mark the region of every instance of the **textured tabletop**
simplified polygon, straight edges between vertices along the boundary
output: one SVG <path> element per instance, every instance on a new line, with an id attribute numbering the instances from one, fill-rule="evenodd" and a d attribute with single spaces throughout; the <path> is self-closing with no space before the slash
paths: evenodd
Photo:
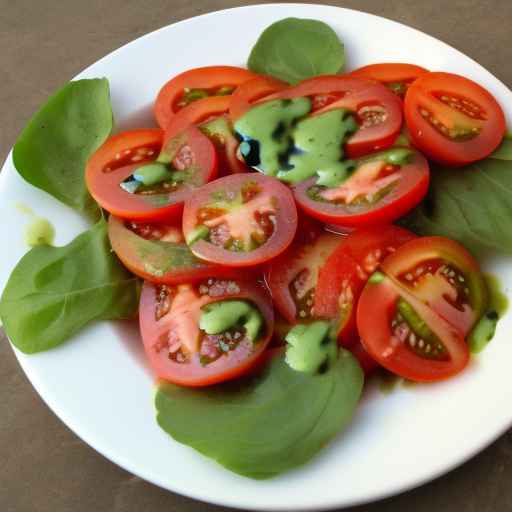
<path id="1" fill-rule="evenodd" d="M 160 489 L 120 469 L 78 439 L 45 405 L 25 377 L 0 328 L 0 511 L 5 512 L 109 512 L 169 511 L 212 512 L 226 509 L 197 502 Z M 147 32 L 168 24 L 203 13 L 246 3 L 226 0 L 151 0 L 144 2 L 133 0 L 69 0 L 62 2 L 51 0 L 1 0 L 0 5 L 0 105 L 2 116 L 0 135 L 0 158 L 4 159 L 22 127 L 41 103 L 66 80 L 107 53 Z M 439 38 L 464 52 L 488 69 L 510 87 L 512 83 L 512 2 L 508 0 L 434 0 L 348 0 L 327 3 L 366 11 L 402 22 Z M 355 508 L 351 512 L 431 511 L 498 512 L 512 510 L 512 430 L 491 446 L 461 467 L 429 484 L 408 493 L 373 504 Z"/>

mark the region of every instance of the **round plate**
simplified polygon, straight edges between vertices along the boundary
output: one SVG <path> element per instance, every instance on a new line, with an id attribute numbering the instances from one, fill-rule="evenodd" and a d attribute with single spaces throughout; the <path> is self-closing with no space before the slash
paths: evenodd
<path id="1" fill-rule="evenodd" d="M 350 428 L 328 445 L 313 461 L 301 468 L 268 481 L 253 481 L 236 475 L 167 436 L 156 424 L 153 402 L 154 380 L 145 362 L 136 326 L 122 323 L 98 323 L 87 328 L 71 342 L 48 352 L 30 356 L 17 353 L 18 359 L 35 388 L 56 414 L 83 440 L 123 468 L 162 487 L 200 500 L 247 509 L 306 510 L 346 506 L 378 499 L 414 487 L 455 467 L 490 443 L 512 424 L 512 381 L 502 378 L 509 373 L 512 350 L 509 334 L 512 330 L 512 314 L 508 314 L 498 325 L 497 335 L 487 349 L 457 378 L 439 384 L 397 388 L 393 393 L 384 394 L 376 387 L 367 390 Z M 396 61 L 412 62 L 434 70 L 446 70 L 467 76 L 487 87 L 504 106 L 512 105 L 512 93 L 480 65 L 444 43 L 404 25 L 360 12 L 328 6 L 297 4 L 277 4 L 237 8 L 204 15 L 155 31 L 111 53 L 81 73 L 77 78 L 105 76 L 110 80 L 113 108 L 119 129 L 151 123 L 150 106 L 162 84 L 174 75 L 191 67 L 219 64 L 244 65 L 251 48 L 263 29 L 276 20 L 289 16 L 313 18 L 326 22 L 337 31 L 345 43 L 348 69 L 375 62 Z M 9 219 L 0 232 L 0 289 L 4 287 L 11 269 L 26 250 L 21 226 L 30 219 L 20 211 L 19 203 L 30 205 L 37 215 L 47 217 L 57 229 L 56 244 L 64 244 L 86 227 L 78 215 L 46 194 L 26 184 L 15 172 L 10 155 L 0 175 L 0 218 Z M 499 275 L 508 295 L 512 284 L 512 267 L 505 258 L 496 257 L 484 262 L 485 268 Z"/>

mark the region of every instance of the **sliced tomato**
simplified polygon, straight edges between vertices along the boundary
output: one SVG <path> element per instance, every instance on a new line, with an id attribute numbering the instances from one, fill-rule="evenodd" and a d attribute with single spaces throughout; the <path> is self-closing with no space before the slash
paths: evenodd
<path id="1" fill-rule="evenodd" d="M 360 297 L 357 309 L 357 326 L 364 347 L 373 359 L 385 368 L 401 377 L 415 381 L 427 382 L 445 379 L 458 373 L 465 368 L 469 360 L 469 350 L 460 332 L 412 294 L 392 281 L 389 277 L 380 274 L 378 279 L 371 278 L 366 285 Z M 407 319 L 403 313 L 405 306 L 410 313 Z"/>
<path id="2" fill-rule="evenodd" d="M 425 158 L 418 152 L 413 152 L 402 165 L 387 162 L 387 152 L 381 152 L 358 160 L 355 164 L 355 168 L 348 178 L 339 185 L 332 187 L 318 185 L 316 177 L 299 183 L 293 187 L 295 199 L 300 207 L 310 215 L 324 222 L 346 226 L 359 226 L 389 223 L 399 218 L 419 203 L 427 193 L 429 181 L 429 166 Z"/>
<path id="3" fill-rule="evenodd" d="M 313 306 L 318 275 L 320 270 L 329 256 L 341 242 L 342 238 L 336 235 L 323 232 L 318 234 L 314 240 L 308 243 L 302 243 L 294 242 L 283 254 L 271 261 L 265 275 L 266 281 L 270 289 L 275 306 L 288 323 L 294 324 L 298 321 L 309 320 L 314 317 Z"/>
<path id="4" fill-rule="evenodd" d="M 173 287 L 145 282 L 142 291 L 139 310 L 140 328 L 145 350 L 151 366 L 157 377 L 185 386 L 205 386 L 236 378 L 247 373 L 259 359 L 270 341 L 273 329 L 274 318 L 270 296 L 267 289 L 258 281 L 224 280 L 216 278 L 210 278 L 201 283 L 195 284 L 183 284 Z M 199 321 L 204 307 L 209 304 L 228 300 L 242 300 L 256 307 L 264 321 L 255 340 L 249 339 L 245 328 L 236 324 L 226 331 L 213 335 L 207 333 L 200 328 Z"/>
<path id="5" fill-rule="evenodd" d="M 155 117 L 160 127 L 165 129 L 176 113 L 193 103 L 205 98 L 228 96 L 241 84 L 258 76 L 246 69 L 232 66 L 208 66 L 188 70 L 174 77 L 163 86 L 159 92 L 154 107 Z"/>
<path id="6" fill-rule="evenodd" d="M 206 185 L 199 190 L 186 202 L 183 215 L 183 232 L 192 252 L 201 259 L 229 266 L 240 267 L 259 265 L 277 256 L 285 250 L 293 240 L 297 227 L 297 213 L 293 197 L 289 189 L 276 179 L 256 173 L 245 173 L 224 177 Z"/>
<path id="7" fill-rule="evenodd" d="M 456 242 L 443 237 L 422 237 L 408 242 L 384 260 L 381 265 L 382 270 L 395 282 L 424 303 L 458 330 L 464 338 L 484 312 L 487 305 L 487 290 L 478 264 L 465 248 Z"/>
<path id="8" fill-rule="evenodd" d="M 147 129 L 127 131 L 110 137 L 90 158 L 86 167 L 86 182 L 90 193 L 102 208 L 117 216 L 134 220 L 155 220 L 179 215 L 183 207 L 183 201 L 193 194 L 197 188 L 215 178 L 217 171 L 217 158 L 214 146 L 196 127 L 191 127 L 177 137 L 165 140 L 162 146 L 163 132 L 157 129 Z M 165 179 L 148 186 L 143 185 L 134 178 L 143 166 L 154 161 L 157 157 L 171 163 L 158 165 L 163 169 Z M 135 185 L 139 188 L 129 188 Z"/>
<path id="9" fill-rule="evenodd" d="M 429 71 L 421 66 L 405 63 L 379 63 L 361 67 L 351 72 L 349 76 L 378 81 L 387 87 L 400 97 L 403 98 L 409 86 L 418 78 Z"/>
<path id="10" fill-rule="evenodd" d="M 379 366 L 379 365 L 370 355 L 366 350 L 364 346 L 359 339 L 351 348 L 350 346 L 350 352 L 355 356 L 364 372 L 365 376 L 372 374 Z"/>
<path id="11" fill-rule="evenodd" d="M 356 326 L 356 306 L 361 292 L 368 278 L 378 267 L 381 261 L 403 244 L 417 237 L 413 233 L 393 225 L 382 226 L 357 230 L 345 237 L 342 243 L 334 250 L 320 270 L 316 289 L 314 305 L 315 315 L 336 321 L 338 326 L 338 339 L 340 344 L 350 347 L 357 342 L 358 336 Z"/>
<path id="12" fill-rule="evenodd" d="M 132 272 L 143 279 L 157 283 L 174 284 L 189 283 L 204 279 L 212 275 L 219 277 L 240 277 L 240 273 L 235 269 L 202 261 L 195 257 L 185 243 L 180 224 L 167 222 L 151 223 L 122 219 L 110 214 L 108 226 L 109 238 L 113 249 L 124 265 Z"/>
<path id="13" fill-rule="evenodd" d="M 242 172 L 248 172 L 249 168 L 237 157 L 237 153 L 239 142 L 234 133 L 232 123 L 227 115 L 221 115 L 200 125 L 199 128 L 205 135 L 209 137 L 216 147 L 219 160 L 219 177 Z"/>
<path id="14" fill-rule="evenodd" d="M 242 116 L 246 111 L 250 109 L 253 104 L 262 98 L 279 91 L 286 89 L 289 85 L 284 82 L 268 76 L 259 76 L 240 85 L 233 93 L 230 98 L 229 113 L 231 120 L 234 122 Z"/>
<path id="15" fill-rule="evenodd" d="M 402 121 L 402 104 L 399 98 L 383 85 L 368 80 L 340 75 L 327 75 L 306 80 L 294 86 L 266 97 L 259 101 L 268 101 L 274 99 L 289 99 L 299 97 L 310 97 L 313 102 L 313 116 L 337 108 L 346 109 L 354 113 L 359 125 L 359 130 L 349 138 L 345 146 L 347 153 L 351 158 L 359 156 L 391 146 L 400 132 Z"/>
<path id="16" fill-rule="evenodd" d="M 448 165 L 464 165 L 485 158 L 499 145 L 506 131 L 505 117 L 502 109 L 493 96 L 485 89 L 473 81 L 458 75 L 441 72 L 423 74 L 409 89 L 405 98 L 405 118 L 414 145 L 432 159 Z"/>

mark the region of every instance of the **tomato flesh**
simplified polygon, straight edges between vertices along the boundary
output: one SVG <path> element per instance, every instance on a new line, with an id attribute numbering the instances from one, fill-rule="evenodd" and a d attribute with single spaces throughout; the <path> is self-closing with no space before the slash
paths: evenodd
<path id="1" fill-rule="evenodd" d="M 156 220 L 178 215 L 182 210 L 184 200 L 191 195 L 198 187 L 214 178 L 217 172 L 217 157 L 212 143 L 197 128 L 191 127 L 178 137 L 164 141 L 162 131 L 154 129 L 133 130 L 112 136 L 91 156 L 86 167 L 86 181 L 89 191 L 94 198 L 104 209 L 117 216 L 134 220 Z M 160 146 L 164 148 L 159 157 L 166 153 L 170 161 L 169 166 L 159 165 L 166 168 L 170 178 L 150 186 L 144 186 L 134 191 L 129 191 L 126 186 L 136 182 L 132 178 L 145 165 L 155 160 L 158 155 L 155 149 Z"/>
<path id="2" fill-rule="evenodd" d="M 361 159 L 356 165 L 356 169 L 346 180 L 336 187 L 319 186 L 315 177 L 293 186 L 294 195 L 300 207 L 308 214 L 324 222 L 354 227 L 375 224 L 383 224 L 391 222 L 402 216 L 420 202 L 427 193 L 429 181 L 429 170 L 428 161 L 419 153 L 415 151 L 409 161 L 402 166 L 398 166 L 387 163 L 378 154 L 370 159 Z"/>
<path id="3" fill-rule="evenodd" d="M 185 386 L 205 386 L 236 378 L 248 372 L 258 361 L 270 340 L 273 329 L 273 310 L 268 292 L 260 283 L 210 278 L 197 285 L 184 284 L 173 287 L 145 282 L 141 295 L 140 308 L 140 327 L 145 350 L 151 365 L 157 377 Z M 245 336 L 244 331 L 236 327 L 218 335 L 209 335 L 200 329 L 199 324 L 201 309 L 206 305 L 227 299 L 240 299 L 248 301 L 255 306 L 263 317 L 264 323 L 263 329 L 258 339 L 252 341 Z"/>
<path id="4" fill-rule="evenodd" d="M 506 131 L 506 125 L 503 110 L 491 94 L 485 89 L 473 81 L 455 74 L 438 72 L 427 73 L 414 82 L 407 92 L 404 106 L 406 122 L 414 145 L 432 159 L 444 164 L 456 166 L 467 164 L 486 157 L 499 145 Z"/>
<path id="5" fill-rule="evenodd" d="M 229 266 L 255 266 L 269 260 L 283 252 L 291 244 L 297 228 L 297 213 L 291 192 L 276 179 L 255 173 L 245 173 L 225 177 L 203 187 L 186 202 L 183 217 L 183 230 L 188 243 L 193 253 L 205 260 Z"/>

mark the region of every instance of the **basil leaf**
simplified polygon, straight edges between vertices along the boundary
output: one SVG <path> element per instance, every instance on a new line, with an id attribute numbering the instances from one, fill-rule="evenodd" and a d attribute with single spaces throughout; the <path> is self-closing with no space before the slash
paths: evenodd
<path id="1" fill-rule="evenodd" d="M 512 161 L 493 158 L 487 159 L 456 169 L 437 166 L 432 168 L 430 189 L 425 200 L 399 223 L 421 235 L 441 235 L 457 240 L 474 253 L 482 253 L 490 249 L 498 250 L 508 253 L 512 253 L 512 180 Z"/>
<path id="2" fill-rule="evenodd" d="M 310 77 L 325 74 L 334 74 L 342 70 L 345 60 L 344 47 L 337 35 L 328 25 L 317 20 L 293 18 L 286 18 L 270 25 L 261 35 L 252 50 L 248 62 L 248 68 L 257 73 L 269 75 L 293 84 Z"/>
<path id="3" fill-rule="evenodd" d="M 256 479 L 266 479 L 307 462 L 350 421 L 361 394 L 363 383 L 363 374 L 355 358 L 348 352 L 341 348 L 337 361 L 323 374 L 312 375 L 292 370 L 281 356 L 275 358 L 260 376 L 200 389 L 186 388 L 167 383 L 160 383 L 156 397 L 157 420 L 159 425 L 177 441 L 190 446 L 205 455 L 212 458 L 233 472 Z"/>
<path id="4" fill-rule="evenodd" d="M 45 191 L 64 203 L 94 219 L 99 217 L 99 208 L 87 191 L 84 178 L 84 171 L 87 159 L 100 146 L 110 133 L 113 124 L 108 81 L 104 79 L 85 79 L 68 83 L 54 95 L 47 102 L 33 117 L 23 130 L 14 147 L 13 160 L 18 173 L 29 183 Z"/>
<path id="5" fill-rule="evenodd" d="M 94 320 L 128 318 L 136 313 L 138 302 L 138 281 L 120 263 L 110 247 L 107 235 L 107 223 L 103 219 L 64 247 L 37 246 L 23 256 L 11 274 L 0 300 L 0 317 L 9 338 L 17 348 L 26 353 L 40 352 L 58 346 L 79 331 L 84 325 Z"/>

